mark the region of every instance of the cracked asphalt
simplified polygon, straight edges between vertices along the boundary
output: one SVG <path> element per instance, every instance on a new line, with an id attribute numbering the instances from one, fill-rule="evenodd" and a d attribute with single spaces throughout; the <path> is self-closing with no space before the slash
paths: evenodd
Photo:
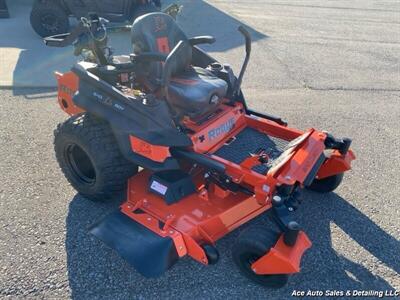
<path id="1" fill-rule="evenodd" d="M 208 2 L 183 0 L 184 10 L 179 21 L 190 35 L 214 34 L 218 43 L 207 48 L 221 61 L 230 62 L 237 72 L 243 57 L 243 43 L 235 28 L 241 22 L 249 27 L 254 38 L 253 53 L 243 87 L 249 103 L 255 109 L 281 116 L 293 127 L 304 129 L 312 127 L 330 131 L 336 136 L 353 138 L 353 148 L 357 157 L 354 166 L 335 193 L 322 196 L 311 192 L 303 192 L 304 202 L 295 215 L 313 241 L 313 246 L 304 256 L 301 273 L 291 277 L 288 285 L 280 290 L 269 290 L 255 285 L 240 275 L 232 262 L 230 248 L 242 228 L 219 241 L 217 245 L 222 258 L 215 266 L 205 267 L 187 258 L 183 259 L 159 279 L 144 279 L 116 254 L 88 233 L 89 226 L 117 207 L 119 203 L 97 204 L 80 197 L 67 183 L 57 166 L 52 148 L 53 128 L 67 118 L 57 106 L 53 90 L 33 89 L 0 90 L 0 298 L 85 299 L 288 299 L 294 290 L 400 290 L 400 215 L 399 211 L 400 121 L 400 5 L 398 1 L 275 1 L 213 0 Z M 244 227 L 256 224 L 271 225 L 265 217 L 260 217 Z"/>

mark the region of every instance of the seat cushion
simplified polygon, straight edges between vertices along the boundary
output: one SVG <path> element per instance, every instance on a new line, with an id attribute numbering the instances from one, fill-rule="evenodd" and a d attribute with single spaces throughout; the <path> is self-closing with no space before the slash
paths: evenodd
<path id="1" fill-rule="evenodd" d="M 199 67 L 190 67 L 188 70 L 172 78 L 168 87 L 169 99 L 174 109 L 178 111 L 179 113 L 192 118 L 204 115 L 214 110 L 226 95 L 228 86 L 225 81 L 217 77 L 207 70 Z"/>

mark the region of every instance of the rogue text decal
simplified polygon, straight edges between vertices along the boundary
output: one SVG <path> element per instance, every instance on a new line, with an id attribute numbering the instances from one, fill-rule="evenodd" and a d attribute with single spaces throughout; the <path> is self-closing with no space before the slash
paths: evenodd
<path id="1" fill-rule="evenodd" d="M 208 136 L 209 140 L 212 140 L 218 137 L 222 134 L 227 133 L 233 128 L 234 128 L 235 123 L 235 119 L 234 118 L 230 118 L 226 123 L 224 123 L 216 128 L 213 129 L 208 132 Z"/>

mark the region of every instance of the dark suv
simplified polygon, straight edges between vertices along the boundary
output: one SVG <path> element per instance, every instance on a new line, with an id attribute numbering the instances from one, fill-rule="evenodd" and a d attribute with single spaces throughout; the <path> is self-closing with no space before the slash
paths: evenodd
<path id="1" fill-rule="evenodd" d="M 120 23 L 132 22 L 139 16 L 150 12 L 159 11 L 161 7 L 161 0 L 35 0 L 32 9 L 30 19 L 32 27 L 40 36 L 45 37 L 68 32 L 70 24 L 69 17 L 73 16 L 79 19 L 84 16 L 86 16 L 89 12 L 93 12 L 111 22 Z"/>

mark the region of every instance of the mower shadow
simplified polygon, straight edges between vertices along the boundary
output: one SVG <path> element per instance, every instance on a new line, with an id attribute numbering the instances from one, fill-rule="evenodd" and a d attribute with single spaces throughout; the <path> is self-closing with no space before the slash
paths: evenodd
<path id="1" fill-rule="evenodd" d="M 313 242 L 313 247 L 308 251 L 303 259 L 301 273 L 292 277 L 287 286 L 280 290 L 266 290 L 251 283 L 237 272 L 230 255 L 230 247 L 241 230 L 253 224 L 271 225 L 265 216 L 260 217 L 218 242 L 217 246 L 221 254 L 221 258 L 218 264 L 209 267 L 203 266 L 189 259 L 183 259 L 159 279 L 146 279 L 141 276 L 114 252 L 88 233 L 88 228 L 99 219 L 118 207 L 118 203 L 108 204 L 93 203 L 76 194 L 70 205 L 66 225 L 67 229 L 66 244 L 69 283 L 71 290 L 71 295 L 73 299 L 102 298 L 124 299 L 129 298 L 151 299 L 156 298 L 211 298 L 241 298 L 245 297 L 262 298 L 267 291 L 270 298 L 282 299 L 290 296 L 293 290 L 352 290 L 356 289 L 371 290 L 388 290 L 393 288 L 388 282 L 373 274 L 363 266 L 337 253 L 331 234 L 331 224 L 338 227 L 362 247 L 361 251 L 366 251 L 395 272 L 400 273 L 400 263 L 395 253 L 400 253 L 400 242 L 384 231 L 365 215 L 339 196 L 332 193 L 321 198 L 321 196 L 310 192 L 305 192 L 306 199 L 296 215 Z"/>
<path id="2" fill-rule="evenodd" d="M 11 15 L 11 19 L 0 19 L 0 37 L 7 38 L 0 38 L 0 55 L 5 55 L 9 64 L 4 70 L 13 74 L 5 77 L 7 82 L 12 81 L 10 85 L 14 87 L 56 87 L 56 81 L 52 71 L 57 70 L 63 72 L 68 71 L 77 59 L 73 54 L 72 47 L 64 48 L 54 48 L 46 47 L 39 36 L 34 32 L 29 23 L 29 16 L 32 0 L 23 1 L 9 1 L 9 7 Z M 238 25 L 244 25 L 240 21 L 202 0 L 180 0 L 176 1 L 167 0 L 162 3 L 166 5 L 176 2 L 184 7 L 182 14 L 178 18 L 178 22 L 188 36 L 203 35 L 214 35 L 218 41 L 213 45 L 203 47 L 208 51 L 222 52 L 244 45 L 243 37 L 237 31 Z M 129 32 L 116 32 L 110 34 L 110 44 L 115 50 L 115 54 L 129 54 L 132 50 Z M 251 28 L 246 26 L 255 41 L 268 37 Z M 34 99 L 35 90 L 32 90 L 31 95 L 21 94 L 22 89 L 14 88 L 14 95 L 26 96 L 27 100 Z"/>

